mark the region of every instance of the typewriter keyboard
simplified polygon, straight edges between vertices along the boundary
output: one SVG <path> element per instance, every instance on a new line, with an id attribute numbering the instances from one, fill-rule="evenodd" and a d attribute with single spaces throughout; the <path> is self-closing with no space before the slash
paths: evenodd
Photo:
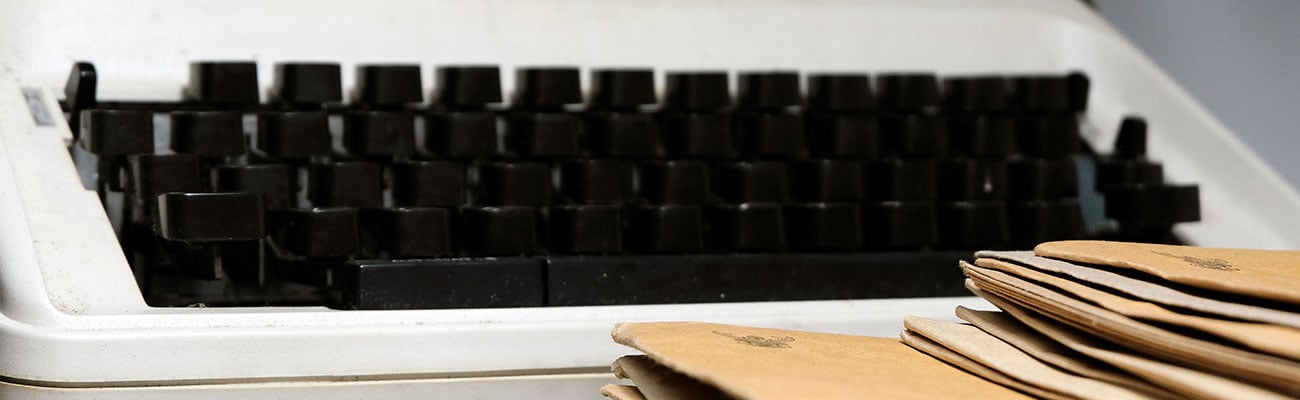
<path id="1" fill-rule="evenodd" d="M 966 294 L 955 261 L 979 249 L 1028 248 L 1041 241 L 1080 238 L 1170 241 L 1170 225 L 1200 219 L 1196 187 L 1163 184 L 1160 165 L 1145 157 L 1145 124 L 1137 117 L 1125 121 L 1113 155 L 1096 156 L 1080 140 L 1079 120 L 1087 101 L 1089 81 L 1081 74 L 1014 76 L 938 76 L 932 73 L 865 74 L 782 71 L 666 71 L 659 77 L 653 69 L 594 69 L 584 91 L 579 67 L 517 68 L 513 93 L 506 99 L 496 66 L 436 66 L 429 99 L 419 65 L 361 65 L 351 88 L 343 86 L 339 63 L 277 63 L 270 91 L 264 100 L 253 62 L 195 62 L 182 101 L 114 101 L 96 98 L 97 72 L 89 62 L 74 65 L 62 102 L 76 137 L 70 151 L 89 188 L 98 191 L 146 300 L 153 306 L 327 306 L 340 309 L 469 308 L 952 296 Z M 1080 198 L 1104 195 L 1106 223 L 1084 220 Z"/>

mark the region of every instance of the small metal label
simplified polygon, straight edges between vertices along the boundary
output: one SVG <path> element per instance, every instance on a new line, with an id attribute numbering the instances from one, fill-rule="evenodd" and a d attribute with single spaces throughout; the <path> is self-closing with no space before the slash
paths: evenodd
<path id="1" fill-rule="evenodd" d="M 54 126 L 54 121 L 47 109 L 40 90 L 30 87 L 23 87 L 21 90 L 30 112 L 35 122 L 39 126 Z"/>

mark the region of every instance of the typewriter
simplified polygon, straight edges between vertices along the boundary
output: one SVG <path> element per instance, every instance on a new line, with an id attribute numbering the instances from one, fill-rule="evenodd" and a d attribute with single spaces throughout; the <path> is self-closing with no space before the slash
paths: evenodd
<path id="1" fill-rule="evenodd" d="M 5 398 L 519 398 L 595 398 L 599 384 L 613 380 L 606 363 L 625 351 L 607 340 L 613 322 L 694 320 L 884 336 L 895 335 L 905 314 L 947 317 L 955 305 L 981 305 L 964 291 L 956 262 L 983 248 L 1026 248 L 1045 240 L 1091 238 L 1270 248 L 1300 245 L 1300 196 L 1085 4 L 1074 1 L 595 2 L 591 1 L 183 2 L 148 0 L 119 5 L 69 0 L 6 3 L 0 78 L 0 213 L 0 377 Z"/>

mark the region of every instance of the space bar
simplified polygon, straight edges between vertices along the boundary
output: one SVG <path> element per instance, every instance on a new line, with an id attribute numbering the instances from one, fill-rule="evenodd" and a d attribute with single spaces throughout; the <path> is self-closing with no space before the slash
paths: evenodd
<path id="1" fill-rule="evenodd" d="M 966 294 L 957 261 L 971 257 L 970 251 L 946 251 L 938 252 L 898 252 L 662 255 L 609 256 L 569 256 L 353 261 L 336 276 L 342 293 L 337 307 L 347 309 L 419 309 L 652 304 L 960 296 Z"/>

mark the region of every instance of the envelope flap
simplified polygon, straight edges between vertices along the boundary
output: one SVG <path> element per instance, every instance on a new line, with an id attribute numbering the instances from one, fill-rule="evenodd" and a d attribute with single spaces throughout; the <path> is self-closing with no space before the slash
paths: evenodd
<path id="1" fill-rule="evenodd" d="M 1060 241 L 1040 244 L 1033 251 L 1038 256 L 1061 259 L 1077 263 L 1103 265 L 1139 271 L 1173 282 L 1210 290 L 1300 305 L 1300 251 L 1207 248 L 1184 246 L 1094 241 Z"/>

